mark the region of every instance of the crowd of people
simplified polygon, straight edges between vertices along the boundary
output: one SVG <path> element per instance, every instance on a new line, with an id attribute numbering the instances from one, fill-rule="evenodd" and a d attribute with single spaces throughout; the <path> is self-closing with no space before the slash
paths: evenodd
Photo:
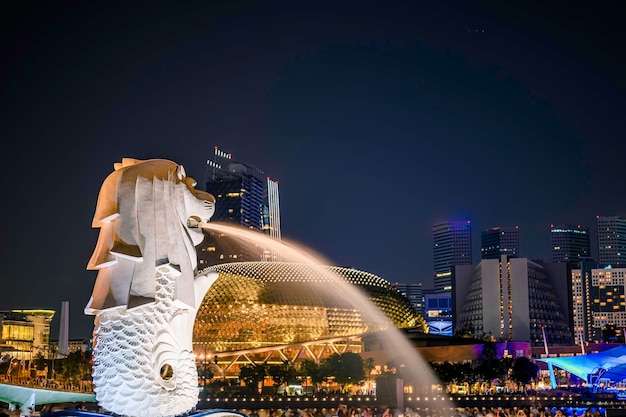
<path id="1" fill-rule="evenodd" d="M 489 406 L 475 407 L 463 407 L 451 408 L 447 407 L 433 408 L 412 408 L 408 407 L 403 410 L 399 410 L 388 407 L 357 407 L 340 404 L 337 408 L 318 408 L 254 410 L 248 413 L 252 417 L 606 417 L 604 412 L 597 408 L 578 409 L 574 408 L 554 408 L 537 406 L 519 407 L 507 405 L 496 407 Z"/>
<path id="2" fill-rule="evenodd" d="M 357 407 L 340 404 L 337 408 L 310 408 L 284 409 L 265 409 L 239 410 L 251 417 L 606 417 L 605 411 L 597 408 L 582 409 L 578 408 L 553 408 L 537 406 L 521 407 L 506 406 L 500 407 L 465 407 L 451 408 L 447 407 L 433 408 L 412 408 L 408 407 L 403 410 L 387 407 Z M 0 417 L 21 417 L 20 410 L 10 410 L 0 408 Z M 78 410 L 88 410 L 83 406 Z M 98 412 L 102 412 L 99 407 Z"/>
<path id="3" fill-rule="evenodd" d="M 475 407 L 457 408 L 450 417 L 604 417 L 604 414 L 597 408 L 578 409 L 574 408 L 553 408 L 537 406 L 521 407 L 503 406 L 505 407 Z M 418 414 L 405 413 L 405 417 L 418 417 Z M 437 414 L 438 417 L 447 417 L 442 414 Z M 426 417 L 423 414 L 419 417 Z M 431 413 L 430 417 L 434 417 Z"/>

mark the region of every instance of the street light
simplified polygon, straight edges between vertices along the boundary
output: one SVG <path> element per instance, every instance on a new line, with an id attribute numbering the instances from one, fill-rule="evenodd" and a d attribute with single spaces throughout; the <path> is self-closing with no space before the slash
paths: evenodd
<path id="1" fill-rule="evenodd" d="M 202 397 L 204 401 L 204 406 L 206 407 L 207 396 L 206 381 L 207 365 L 206 358 L 207 360 L 206 351 L 206 344 L 205 346 L 205 353 L 202 357 Z"/>
<path id="2" fill-rule="evenodd" d="M 51 366 L 51 373 L 50 371 L 51 379 L 54 380 L 55 380 L 55 361 L 57 353 L 57 348 L 53 346 L 50 346 L 50 353 L 52 357 Z"/>

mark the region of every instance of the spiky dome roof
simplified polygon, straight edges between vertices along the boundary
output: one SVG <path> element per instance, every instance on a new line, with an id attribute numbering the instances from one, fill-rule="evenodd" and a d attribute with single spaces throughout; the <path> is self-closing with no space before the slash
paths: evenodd
<path id="1" fill-rule="evenodd" d="M 198 312 L 194 329 L 194 341 L 205 344 L 207 348 L 215 352 L 256 348 L 312 341 L 328 338 L 358 335 L 383 330 L 393 325 L 399 328 L 421 327 L 427 333 L 426 322 L 412 306 L 408 299 L 387 281 L 373 274 L 350 268 L 283 262 L 241 262 L 214 265 L 201 273 L 216 271 L 220 276 L 207 293 Z"/>

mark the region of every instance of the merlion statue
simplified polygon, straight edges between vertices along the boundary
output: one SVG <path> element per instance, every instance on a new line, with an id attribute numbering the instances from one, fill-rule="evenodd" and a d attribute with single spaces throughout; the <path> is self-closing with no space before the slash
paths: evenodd
<path id="1" fill-rule="evenodd" d="M 146 160 L 124 159 L 105 180 L 100 191 L 92 226 L 100 229 L 98 242 L 86 269 L 99 271 L 92 294 L 84 313 L 94 315 L 94 358 L 93 379 L 97 401 L 105 410 L 120 415 L 135 417 L 155 417 L 180 415 L 191 411 L 198 402 L 198 379 L 192 344 L 192 332 L 197 310 L 206 292 L 217 278 L 217 274 L 196 276 L 197 262 L 195 247 L 203 241 L 202 229 L 198 227 L 213 215 L 215 199 L 211 194 L 195 189 L 196 182 L 187 176 L 182 166 L 171 161 L 160 159 Z"/>

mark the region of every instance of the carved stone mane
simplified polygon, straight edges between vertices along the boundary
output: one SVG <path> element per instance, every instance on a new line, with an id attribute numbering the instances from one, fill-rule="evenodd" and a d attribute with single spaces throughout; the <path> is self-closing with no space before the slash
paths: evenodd
<path id="1" fill-rule="evenodd" d="M 156 284 L 155 279 L 155 267 L 169 263 L 181 271 L 175 290 L 175 298 L 195 308 L 195 300 L 193 282 L 197 264 L 195 248 L 203 239 L 201 229 L 194 227 L 200 222 L 207 222 L 213 213 L 215 200 L 211 194 L 195 189 L 196 182 L 187 176 L 182 166 L 165 159 L 139 160 L 127 158 L 114 165 L 115 169 L 105 180 L 100 191 L 92 227 L 101 229 L 96 247 L 86 269 L 99 271 L 91 298 L 85 310 L 86 314 L 95 314 L 99 311 L 118 306 L 132 307 L 154 301 Z"/>

